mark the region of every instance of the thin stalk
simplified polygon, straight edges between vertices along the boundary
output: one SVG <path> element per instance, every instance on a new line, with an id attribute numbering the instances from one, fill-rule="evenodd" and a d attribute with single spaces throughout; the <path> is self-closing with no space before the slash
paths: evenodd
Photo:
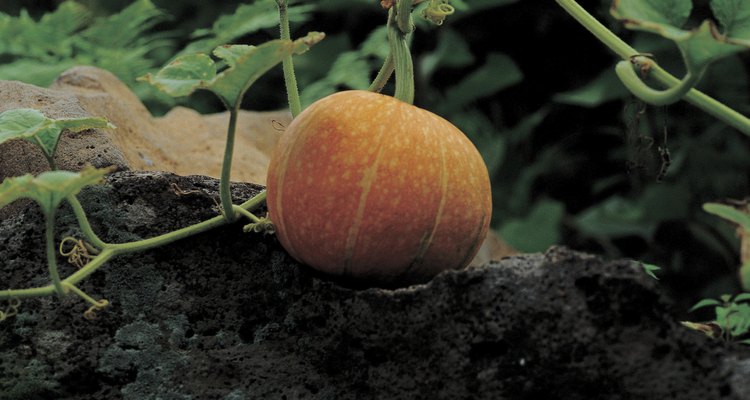
<path id="1" fill-rule="evenodd" d="M 376 76 L 368 90 L 374 92 L 381 92 L 393 73 L 395 69 L 393 54 L 389 52 L 385 60 L 383 65 Z"/>
<path id="2" fill-rule="evenodd" d="M 120 254 L 146 250 L 168 244 L 178 240 L 192 236 L 227 224 L 227 219 L 225 215 L 220 215 L 210 219 L 181 229 L 151 238 L 120 244 L 108 244 L 104 250 L 112 250 Z M 237 217 L 231 204 L 229 214 L 235 219 Z"/>
<path id="3" fill-rule="evenodd" d="M 252 211 L 257 208 L 264 203 L 267 197 L 267 192 L 265 189 L 250 199 L 239 205 L 245 210 Z"/>
<path id="4" fill-rule="evenodd" d="M 405 7 L 400 6 L 409 2 L 405 0 L 401 0 L 396 7 L 392 7 L 389 11 L 389 15 L 387 27 L 387 31 L 391 54 L 393 54 L 395 66 L 396 78 L 396 82 L 395 97 L 407 103 L 412 104 L 414 99 L 414 70 L 411 56 L 408 45 L 407 34 L 399 29 L 397 13 L 395 9 L 398 7 L 399 11 Z"/>
<path id="5" fill-rule="evenodd" d="M 229 108 L 230 116 L 228 127 L 226 144 L 220 182 L 220 195 L 221 205 L 225 219 L 229 222 L 233 222 L 236 217 L 232 209 L 231 184 L 231 173 L 232 161 L 235 138 L 237 121 L 239 112 L 239 100 L 235 105 Z"/>
<path id="6" fill-rule="evenodd" d="M 574 0 L 555 0 L 559 5 L 603 43 L 625 61 L 639 55 L 637 51 L 618 37 L 597 20 Z M 737 129 L 745 134 L 750 136 L 750 119 L 727 106 L 697 90 L 692 87 L 683 98 L 683 99 L 718 119 Z M 679 85 L 681 81 L 653 62 L 649 72 L 650 76 L 667 87 L 671 87 Z"/>
<path id="7" fill-rule="evenodd" d="M 65 295 L 65 291 L 62 285 L 57 267 L 56 256 L 57 256 L 55 242 L 55 237 L 54 233 L 55 229 L 55 213 L 53 210 L 50 214 L 46 215 L 45 237 L 46 251 L 48 265 L 48 269 L 51 280 L 56 293 L 61 297 Z"/>
<path id="8" fill-rule="evenodd" d="M 250 212 L 239 206 L 235 205 L 234 208 L 235 212 L 239 215 L 240 215 L 244 216 L 250 220 L 255 223 L 258 223 L 262 220 Z"/>
<path id="9" fill-rule="evenodd" d="M 292 54 L 283 57 L 282 64 L 287 94 L 290 111 L 294 119 L 301 111 L 301 104 L 298 87 L 295 75 Z M 280 23 L 280 38 L 284 40 L 291 40 L 290 29 L 288 14 L 287 4 L 286 0 L 277 0 L 277 4 L 279 9 Z"/>
<path id="10" fill-rule="evenodd" d="M 94 299 L 90 296 L 74 285 L 68 282 L 64 282 L 66 288 L 80 297 L 90 304 L 95 307 L 99 307 L 106 306 L 107 302 L 98 301 Z"/>
<path id="11" fill-rule="evenodd" d="M 66 199 L 70 205 L 78 221 L 79 226 L 87 241 L 98 249 L 102 249 L 106 247 L 107 243 L 100 239 L 93 230 L 89 222 L 84 209 L 75 195 L 69 195 Z"/>
<path id="12" fill-rule="evenodd" d="M 54 285 L 48 285 L 42 287 L 23 289 L 0 290 L 0 299 L 18 299 L 40 297 L 52 295 L 56 292 Z"/>

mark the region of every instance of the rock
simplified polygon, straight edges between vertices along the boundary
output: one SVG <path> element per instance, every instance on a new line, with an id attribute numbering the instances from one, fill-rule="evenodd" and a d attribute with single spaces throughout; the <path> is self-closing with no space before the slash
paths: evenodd
<path id="1" fill-rule="evenodd" d="M 13 108 L 35 108 L 52 118 L 95 116 L 104 116 L 118 127 L 113 130 L 89 130 L 75 134 L 67 133 L 62 136 L 56 159 L 59 169 L 78 170 L 88 163 L 98 166 L 116 165 L 122 169 L 168 171 L 183 175 L 199 174 L 215 177 L 220 176 L 228 118 L 228 112 L 203 116 L 189 109 L 178 107 L 162 118 L 154 118 L 131 90 L 110 72 L 93 67 L 75 67 L 62 74 L 48 90 L 15 81 L 0 81 L 0 112 Z M 232 173 L 233 180 L 264 184 L 267 163 L 280 131 L 292 119 L 286 111 L 268 112 L 241 111 L 238 124 Z M 12 141 L 0 145 L 0 181 L 7 177 L 30 173 L 38 173 L 47 169 L 45 160 L 32 144 L 21 141 Z"/>
<path id="2" fill-rule="evenodd" d="M 391 290 L 376 288 L 357 289 L 352 283 L 331 280 L 290 259 L 273 237 L 242 233 L 240 222 L 154 250 L 114 259 L 79 285 L 92 296 L 108 298 L 113 304 L 91 323 L 80 316 L 87 307 L 77 298 L 24 299 L 18 315 L 0 324 L 0 399 L 491 399 L 749 399 L 750 351 L 733 345 L 725 346 L 680 326 L 658 284 L 630 261 L 610 261 L 556 247 L 543 254 L 517 256 L 460 271 L 445 271 L 426 284 Z M 206 177 L 185 177 L 153 172 L 119 172 L 109 177 L 106 184 L 86 189 L 80 197 L 96 231 L 107 241 L 116 242 L 154 236 L 216 215 L 217 181 Z M 0 222 L 0 286 L 17 288 L 46 284 L 41 219 L 32 207 Z M 62 208 L 58 222 L 58 238 L 77 233 L 70 210 Z M 246 199 L 259 190 L 259 185 L 235 184 L 235 201 Z M 75 270 L 69 266 L 62 269 L 65 277 Z"/>

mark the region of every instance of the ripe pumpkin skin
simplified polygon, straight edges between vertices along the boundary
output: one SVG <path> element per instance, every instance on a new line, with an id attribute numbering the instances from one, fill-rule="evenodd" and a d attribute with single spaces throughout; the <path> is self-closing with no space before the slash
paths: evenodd
<path id="1" fill-rule="evenodd" d="M 331 95 L 312 104 L 293 120 L 281 138 L 271 157 L 267 182 L 267 202 L 270 216 L 282 245 L 297 260 L 326 273 L 358 278 L 380 283 L 408 283 L 425 281 L 443 270 L 463 268 L 472 260 L 487 233 L 491 214 L 491 190 L 487 169 L 478 151 L 460 130 L 439 116 L 391 97 L 366 91 L 345 91 Z"/>

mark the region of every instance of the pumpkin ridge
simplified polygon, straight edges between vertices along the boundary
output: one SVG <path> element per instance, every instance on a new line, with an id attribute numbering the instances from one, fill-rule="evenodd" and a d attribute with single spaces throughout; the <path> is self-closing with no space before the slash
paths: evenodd
<path id="1" fill-rule="evenodd" d="M 413 260 L 408 266 L 404 273 L 407 274 L 411 273 L 418 265 L 422 263 L 424 257 L 432 243 L 443 216 L 446 203 L 447 203 L 448 179 L 446 160 L 445 144 L 442 140 L 438 140 L 440 151 L 440 200 L 435 218 L 431 229 L 425 231 L 424 239 L 420 241 L 420 246 Z M 423 134 L 425 133 L 423 129 Z"/>
<path id="2" fill-rule="evenodd" d="M 351 271 L 354 250 L 359 239 L 361 227 L 364 219 L 365 210 L 373 182 L 377 174 L 378 166 L 383 155 L 385 146 L 383 138 L 386 132 L 382 124 L 379 129 L 378 146 L 378 151 L 372 164 L 366 170 L 362 178 L 358 184 L 362 189 L 354 220 L 349 230 L 345 246 L 345 250 L 343 274 L 348 275 Z"/>
<path id="3" fill-rule="evenodd" d="M 482 243 L 480 239 L 482 234 L 484 230 L 485 221 L 487 218 L 487 213 L 483 210 L 480 222 L 478 225 L 478 229 L 473 242 L 475 245 L 470 247 L 461 262 L 456 268 L 460 268 L 470 263 L 471 259 L 473 259 Z"/>

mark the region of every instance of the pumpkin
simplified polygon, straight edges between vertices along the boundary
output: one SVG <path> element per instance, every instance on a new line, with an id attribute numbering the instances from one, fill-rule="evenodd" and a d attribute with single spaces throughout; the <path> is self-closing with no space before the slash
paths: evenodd
<path id="1" fill-rule="evenodd" d="M 478 151 L 460 130 L 444 119 L 430 112 L 389 96 L 366 91 L 353 90 L 335 93 L 312 104 L 293 120 L 283 134 L 271 157 L 267 180 L 267 207 L 280 243 L 297 260 L 325 273 L 386 284 L 424 282 L 443 270 L 463 268 L 470 263 L 487 234 L 491 213 L 491 190 L 487 169 Z"/>

